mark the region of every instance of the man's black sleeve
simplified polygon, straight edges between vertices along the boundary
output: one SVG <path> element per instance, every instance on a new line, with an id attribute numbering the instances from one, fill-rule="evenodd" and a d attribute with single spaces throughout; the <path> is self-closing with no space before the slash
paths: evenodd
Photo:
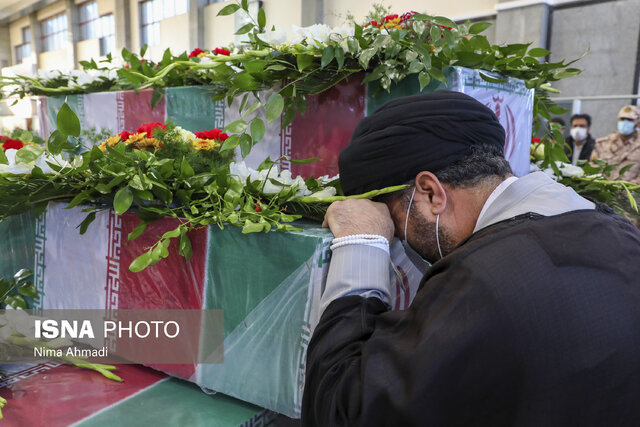
<path id="1" fill-rule="evenodd" d="M 388 311 L 380 299 L 355 296 L 342 297 L 328 306 L 316 328 L 308 349 L 306 382 L 302 411 L 303 425 L 404 425 L 490 423 L 494 425 L 508 424 L 514 415 L 511 406 L 495 407 L 496 403 L 511 399 L 509 395 L 515 393 L 518 380 L 510 324 L 480 283 L 470 283 L 470 275 L 461 268 L 458 273 L 439 280 L 434 276 L 418 294 L 411 307 L 404 311 Z"/>

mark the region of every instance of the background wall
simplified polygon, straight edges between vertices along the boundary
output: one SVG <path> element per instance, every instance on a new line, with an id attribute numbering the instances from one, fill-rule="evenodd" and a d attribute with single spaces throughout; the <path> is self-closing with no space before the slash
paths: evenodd
<path id="1" fill-rule="evenodd" d="M 553 85 L 562 91 L 562 96 L 571 96 L 609 94 L 630 94 L 638 90 L 637 82 L 639 78 L 637 60 L 640 49 L 638 45 L 640 34 L 640 0 L 626 0 L 603 2 L 577 7 L 558 8 L 553 11 L 550 42 L 551 61 L 578 58 L 585 50 L 590 49 L 590 53 L 574 65 L 584 71 L 579 76 L 557 82 Z M 599 137 L 615 131 L 618 111 L 621 107 L 630 103 L 632 99 L 624 100 L 582 101 L 581 111 L 592 115 L 593 121 L 591 132 L 593 136 Z"/>
<path id="2" fill-rule="evenodd" d="M 465 0 L 447 1 L 383 0 L 382 3 L 398 14 L 413 10 L 448 17 L 458 22 L 467 20 L 491 22 L 495 24 L 484 33 L 491 43 L 530 43 L 552 50 L 551 61 L 577 58 L 589 47 L 591 52 L 574 66 L 585 70 L 580 76 L 553 84 L 566 97 L 605 95 L 629 95 L 637 92 L 640 79 L 640 0 Z M 42 69 L 69 69 L 79 62 L 99 55 L 97 40 L 70 43 L 78 36 L 70 36 L 69 47 L 56 51 L 36 54 L 34 46 L 40 42 L 39 33 L 40 21 L 68 9 L 84 0 L 19 0 L 5 0 L 12 4 L 11 8 L 3 8 L 0 0 L 0 64 L 3 59 L 9 63 L 1 72 L 8 73 L 26 67 L 15 64 L 14 49 L 21 41 L 21 28 L 31 25 L 34 42 L 32 58 L 27 61 Z M 168 46 L 176 54 L 196 48 L 211 49 L 224 46 L 235 41 L 236 19 L 235 15 L 218 17 L 217 13 L 233 0 L 207 4 L 208 0 L 189 0 L 189 13 L 161 21 L 161 44 L 149 47 L 146 57 L 157 60 Z M 333 26 L 341 25 L 350 13 L 356 21 L 364 23 L 365 17 L 380 0 L 262 0 L 268 27 L 288 28 L 292 25 L 304 26 L 320 22 Z M 97 0 L 100 16 L 113 11 L 116 25 L 116 58 L 123 46 L 137 52 L 140 48 L 139 0 Z M 618 108 L 633 101 L 631 100 L 582 101 L 580 111 L 592 114 L 594 121 L 591 133 L 598 138 L 614 130 Z"/>

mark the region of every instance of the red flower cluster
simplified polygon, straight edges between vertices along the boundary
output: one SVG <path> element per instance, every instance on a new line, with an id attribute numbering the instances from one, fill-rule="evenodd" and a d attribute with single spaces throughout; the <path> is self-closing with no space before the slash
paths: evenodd
<path id="1" fill-rule="evenodd" d="M 138 128 L 136 132 L 139 133 L 146 132 L 146 136 L 148 137 L 152 137 L 153 132 L 156 128 L 160 127 L 162 130 L 166 129 L 166 126 L 158 122 L 153 122 L 151 123 L 145 123 L 143 124 Z"/>
<path id="2" fill-rule="evenodd" d="M 5 137 L 1 137 L 0 142 L 3 143 L 2 147 L 3 151 L 5 151 L 9 149 L 17 149 L 17 150 L 21 149 L 24 145 L 21 141 L 17 140 L 15 140 Z"/>
<path id="3" fill-rule="evenodd" d="M 216 54 L 224 55 L 226 56 L 230 56 L 230 51 L 224 48 L 215 48 L 212 52 Z"/>
<path id="4" fill-rule="evenodd" d="M 189 58 L 196 57 L 201 54 L 203 53 L 207 53 L 205 51 L 199 48 L 195 48 L 188 56 Z"/>
<path id="5" fill-rule="evenodd" d="M 221 130 L 216 128 L 217 129 L 212 129 L 205 131 L 199 131 L 194 133 L 197 138 L 211 140 L 215 140 L 224 141 L 228 138 L 227 134 L 222 132 Z"/>
<path id="6" fill-rule="evenodd" d="M 128 140 L 131 134 L 127 131 L 122 131 L 119 135 L 122 141 L 124 142 Z"/>
<path id="7" fill-rule="evenodd" d="M 540 143 L 544 144 L 545 142 L 546 141 L 541 141 L 541 138 L 537 137 L 533 137 L 532 140 L 532 144 L 536 144 Z"/>
<path id="8" fill-rule="evenodd" d="M 402 24 L 411 18 L 413 15 L 419 13 L 415 11 L 411 11 L 407 12 L 400 16 L 397 14 L 388 15 L 382 18 L 382 20 L 379 24 L 376 20 L 373 20 L 363 26 L 365 27 L 372 26 L 376 27 L 380 27 L 387 26 L 387 24 L 390 24 L 392 29 Z"/>

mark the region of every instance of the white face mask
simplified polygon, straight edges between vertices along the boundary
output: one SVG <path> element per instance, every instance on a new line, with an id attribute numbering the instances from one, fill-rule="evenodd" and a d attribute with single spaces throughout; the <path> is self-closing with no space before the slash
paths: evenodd
<path id="1" fill-rule="evenodd" d="M 587 135 L 587 129 L 585 128 L 579 127 L 575 127 L 570 130 L 570 133 L 572 137 L 575 141 L 582 141 L 586 139 Z"/>
<path id="2" fill-rule="evenodd" d="M 430 266 L 430 263 L 424 259 L 421 255 L 414 250 L 408 242 L 407 237 L 407 230 L 410 211 L 415 194 L 415 187 L 414 187 L 407 211 L 406 216 L 404 230 L 404 238 L 401 242 L 405 250 L 406 255 L 420 271 L 424 271 L 423 270 L 422 266 L 426 263 Z M 439 214 L 436 221 L 436 240 L 440 257 L 443 258 L 442 252 L 440 247 L 438 231 L 439 221 Z"/>

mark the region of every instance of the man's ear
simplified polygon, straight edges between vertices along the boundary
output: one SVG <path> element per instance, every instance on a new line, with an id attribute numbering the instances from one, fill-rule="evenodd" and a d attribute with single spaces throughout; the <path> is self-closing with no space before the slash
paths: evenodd
<path id="1" fill-rule="evenodd" d="M 433 216 L 443 213 L 447 204 L 447 196 L 443 186 L 439 180 L 433 173 L 426 171 L 422 171 L 415 177 L 416 196 L 418 197 L 424 202 L 428 204 L 428 208 Z"/>

